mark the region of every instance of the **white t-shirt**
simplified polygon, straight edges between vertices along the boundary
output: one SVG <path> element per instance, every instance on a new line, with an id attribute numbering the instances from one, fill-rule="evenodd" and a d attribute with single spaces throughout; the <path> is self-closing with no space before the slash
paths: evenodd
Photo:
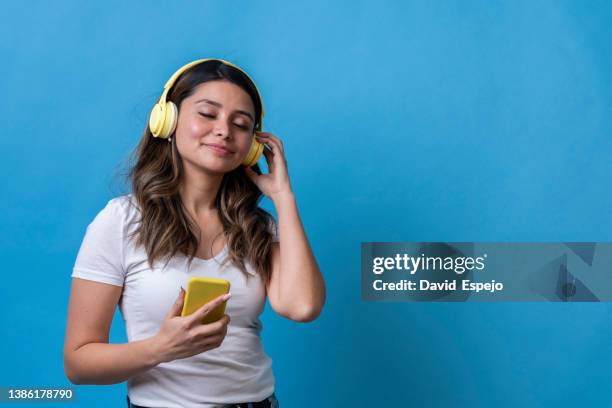
<path id="1" fill-rule="evenodd" d="M 128 341 L 140 340 L 156 335 L 165 316 L 177 298 L 182 285 L 186 290 L 189 277 L 204 276 L 229 280 L 232 296 L 226 306 L 226 312 L 231 318 L 225 338 L 220 347 L 194 356 L 161 364 L 128 380 L 128 394 L 133 404 L 154 407 L 213 407 L 221 404 L 263 400 L 274 392 L 275 382 L 271 366 L 271 360 L 264 351 L 260 336 L 262 325 L 259 318 L 265 304 L 266 294 L 264 282 L 247 261 L 248 280 L 245 274 L 228 261 L 222 268 L 219 264 L 227 254 L 227 246 L 213 259 L 194 258 L 191 269 L 187 268 L 187 256 L 180 254 L 171 259 L 164 269 L 164 260 L 155 262 L 153 269 L 149 268 L 144 247 L 134 247 L 134 239 L 129 239 L 128 234 L 133 231 L 139 221 L 140 213 L 132 194 L 111 199 L 88 226 L 74 266 L 72 277 L 85 279 L 124 287 L 119 304 L 126 325 Z M 279 241 L 275 224 L 272 228 L 274 240 Z"/>

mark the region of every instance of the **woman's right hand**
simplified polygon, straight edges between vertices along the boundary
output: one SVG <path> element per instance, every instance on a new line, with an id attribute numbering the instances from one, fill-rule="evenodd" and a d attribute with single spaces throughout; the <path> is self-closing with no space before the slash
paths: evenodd
<path id="1" fill-rule="evenodd" d="M 222 295 L 209 302 L 190 315 L 181 318 L 181 313 L 186 292 L 181 288 L 179 296 L 167 314 L 158 333 L 153 339 L 156 346 L 157 359 L 160 363 L 188 357 L 219 347 L 225 337 L 230 319 L 227 314 L 217 321 L 209 324 L 201 324 L 202 319 L 216 307 L 230 298 L 230 294 Z"/>

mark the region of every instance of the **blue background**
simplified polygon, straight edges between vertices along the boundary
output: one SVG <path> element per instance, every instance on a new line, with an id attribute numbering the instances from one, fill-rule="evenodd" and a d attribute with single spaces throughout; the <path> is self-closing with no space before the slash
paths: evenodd
<path id="1" fill-rule="evenodd" d="M 250 73 L 262 91 L 267 112 L 265 127 L 283 140 L 301 215 L 328 286 L 328 300 L 322 316 L 310 325 L 286 321 L 267 310 L 263 316 L 265 345 L 274 362 L 278 396 L 283 407 L 340 406 L 498 407 L 609 406 L 612 364 L 610 304 L 523 303 L 496 304 L 362 303 L 360 299 L 360 241 L 612 241 L 611 194 L 612 154 L 612 5 L 603 1 L 326 2 L 117 2 L 39 1 L 3 5 L 4 22 L 0 27 L 2 66 L 2 115 L 1 254 L 3 261 L 0 386 L 69 386 L 63 371 L 62 352 L 71 269 L 87 225 L 110 198 L 123 193 L 114 175 L 141 135 L 150 109 L 170 74 L 182 64 L 204 56 L 232 60 Z M 78 406 L 123 406 L 126 384 L 76 387 Z M 111 342 L 127 341 L 119 313 L 113 323 Z"/>

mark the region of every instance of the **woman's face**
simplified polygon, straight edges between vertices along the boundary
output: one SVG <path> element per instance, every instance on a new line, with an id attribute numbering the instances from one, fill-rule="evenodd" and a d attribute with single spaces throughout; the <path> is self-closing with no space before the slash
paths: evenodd
<path id="1" fill-rule="evenodd" d="M 217 173 L 226 173 L 240 166 L 248 152 L 252 141 L 255 119 L 254 107 L 250 96 L 240 87 L 228 81 L 218 80 L 203 83 L 197 86 L 193 93 L 182 101 L 179 111 L 175 136 L 177 149 L 185 165 L 198 168 L 203 171 Z"/>

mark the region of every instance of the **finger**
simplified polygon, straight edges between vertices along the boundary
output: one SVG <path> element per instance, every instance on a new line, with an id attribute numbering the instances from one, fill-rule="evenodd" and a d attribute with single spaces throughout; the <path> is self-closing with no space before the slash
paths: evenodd
<path id="1" fill-rule="evenodd" d="M 281 169 L 285 167 L 286 163 L 286 159 L 283 152 L 281 151 L 277 141 L 270 140 L 269 144 L 271 145 L 273 154 L 274 154 L 273 159 L 273 163 L 276 164 L 278 163 Z"/>
<path id="2" fill-rule="evenodd" d="M 223 341 L 223 339 L 226 337 L 221 335 L 218 335 L 214 336 L 208 337 L 199 342 L 195 344 L 196 347 L 206 351 L 209 350 L 219 347 Z"/>
<path id="3" fill-rule="evenodd" d="M 273 139 L 270 133 L 265 133 L 258 136 L 258 140 L 263 143 L 265 144 L 269 144 Z"/>
<path id="4" fill-rule="evenodd" d="M 265 132 L 258 132 L 260 133 L 256 133 L 256 138 L 258 141 L 263 143 L 264 142 L 269 139 L 269 136 L 266 135 Z"/>
<path id="5" fill-rule="evenodd" d="M 208 337 L 224 333 L 226 333 L 228 324 L 230 320 L 228 315 L 224 315 L 222 318 L 215 322 L 202 325 L 193 329 L 192 333 L 195 339 L 204 339 Z"/>
<path id="6" fill-rule="evenodd" d="M 276 143 L 280 146 L 280 150 L 284 152 L 284 146 L 282 140 L 272 134 L 269 135 L 269 136 L 272 140 L 276 141 Z"/>
<path id="7" fill-rule="evenodd" d="M 181 287 L 178 298 L 176 300 L 171 307 L 170 311 L 167 313 L 166 318 L 177 316 L 180 316 L 182 311 L 184 300 L 185 292 L 183 288 Z"/>
<path id="8" fill-rule="evenodd" d="M 258 132 L 257 135 L 262 137 L 274 139 L 278 141 L 282 144 L 282 143 L 281 139 L 274 135 L 273 133 L 269 132 Z"/>
<path id="9" fill-rule="evenodd" d="M 227 326 L 223 326 L 223 328 L 219 331 L 213 334 L 208 336 L 204 341 L 208 341 L 216 344 L 220 344 L 226 336 L 227 334 Z"/>
<path id="10" fill-rule="evenodd" d="M 274 155 L 270 148 L 266 147 L 267 148 L 264 148 L 263 154 L 264 154 L 269 171 L 269 172 L 273 172 L 274 168 Z"/>
<path id="11" fill-rule="evenodd" d="M 259 131 L 261 132 L 256 132 L 256 135 L 262 137 L 270 137 L 271 134 L 272 136 L 272 133 L 271 132 Z"/>
<path id="12" fill-rule="evenodd" d="M 275 142 L 279 146 L 280 150 L 284 153 L 284 146 L 282 140 L 280 139 L 276 136 L 271 133 L 266 133 L 266 138 Z"/>
<path id="13" fill-rule="evenodd" d="M 282 154 L 282 151 L 280 147 L 276 141 L 270 138 L 266 138 L 265 141 L 265 142 L 270 149 L 271 149 L 273 153 L 277 154 Z"/>
<path id="14" fill-rule="evenodd" d="M 225 337 L 225 334 L 219 334 L 221 335 L 213 336 L 210 340 L 210 344 L 211 342 L 213 346 L 218 347 L 221 345 Z"/>
<path id="15" fill-rule="evenodd" d="M 248 178 L 249 177 L 253 183 L 257 184 L 257 181 L 260 176 L 249 166 L 244 166 L 244 170 Z"/>
<path id="16" fill-rule="evenodd" d="M 267 134 L 262 135 L 261 140 L 267 143 L 276 145 L 281 152 L 284 153 L 284 147 L 282 141 L 278 138 L 270 133 L 265 133 Z"/>
<path id="17" fill-rule="evenodd" d="M 231 294 L 227 294 L 221 295 L 209 302 L 204 305 L 194 312 L 189 318 L 189 324 L 192 326 L 196 324 L 201 324 L 200 321 L 219 305 L 228 300 L 231 296 Z"/>
<path id="18" fill-rule="evenodd" d="M 272 169 L 275 169 L 274 163 L 278 162 L 281 168 L 286 168 L 286 159 L 284 153 L 280 145 L 281 141 L 277 139 L 275 140 L 271 138 L 267 137 L 261 140 L 267 144 L 264 146 L 268 146 L 272 152 L 274 156 L 272 162 Z M 266 159 L 270 167 L 270 163 L 268 160 L 268 156 Z"/>

